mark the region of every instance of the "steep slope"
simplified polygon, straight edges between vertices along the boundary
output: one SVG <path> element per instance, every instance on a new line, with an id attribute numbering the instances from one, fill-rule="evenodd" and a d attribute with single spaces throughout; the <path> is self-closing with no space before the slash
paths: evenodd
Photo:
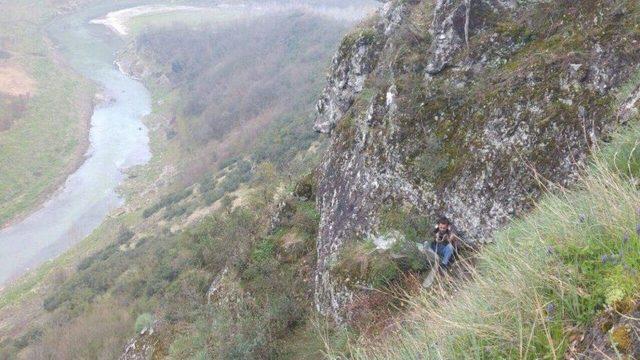
<path id="1" fill-rule="evenodd" d="M 639 9 L 636 1 L 585 1 L 524 2 L 489 0 L 446 0 L 436 1 L 388 1 L 375 19 L 346 37 L 332 64 L 326 89 L 319 103 L 315 130 L 330 134 L 330 146 L 319 169 L 318 204 L 321 213 L 316 278 L 316 308 L 340 321 L 349 318 L 348 306 L 358 291 L 333 270 L 344 246 L 383 234 L 385 210 L 391 207 L 401 208 L 410 215 L 434 219 L 437 214 L 447 214 L 474 239 L 483 241 L 508 220 L 526 212 L 548 182 L 563 185 L 571 184 L 590 147 L 599 139 L 606 139 L 610 131 L 626 120 L 614 112 L 630 93 L 616 91 L 637 72 L 640 56 L 637 26 Z"/>
<path id="2" fill-rule="evenodd" d="M 313 298 L 313 269 L 318 218 L 314 205 L 314 184 L 307 175 L 318 162 L 320 145 L 312 129 L 314 100 L 320 95 L 323 69 L 347 27 L 326 17 L 298 11 L 216 27 L 189 27 L 172 25 L 147 32 L 144 45 L 140 45 L 140 63 L 154 69 L 142 79 L 153 90 L 155 111 L 147 121 L 151 130 L 154 157 L 149 165 L 132 170 L 124 190 L 128 197 L 127 206 L 107 220 L 94 234 L 69 253 L 45 266 L 0 294 L 0 358 L 16 359 L 52 358 L 61 359 L 116 358 L 123 353 L 136 357 L 144 350 L 134 336 L 146 327 L 153 334 L 154 348 L 150 350 L 156 358 L 211 358 L 320 357 L 321 341 L 312 336 Z M 207 113 L 192 114 L 185 108 L 198 98 L 206 99 Z M 204 129 L 216 125 L 223 137 Z M 131 338 L 138 351 L 124 347 Z M 173 63 L 180 63 L 182 71 L 174 71 Z M 215 292 L 217 278 L 222 286 Z"/>
<path id="3" fill-rule="evenodd" d="M 164 140 L 177 149 L 175 162 L 179 166 L 178 173 L 187 182 L 213 167 L 249 151 L 256 150 L 262 160 L 278 161 L 276 157 L 286 158 L 302 148 L 306 148 L 317 138 L 306 124 L 313 111 L 309 106 L 322 88 L 322 70 L 347 28 L 335 20 L 308 12 L 285 10 L 242 20 L 237 19 L 224 26 L 214 24 L 191 27 L 183 24 L 146 29 L 120 55 L 119 65 L 137 77 L 145 79 L 166 108 L 175 113 L 161 122 Z M 288 151 L 267 141 L 268 147 L 261 137 L 266 127 L 270 127 L 272 138 L 286 135 Z M 286 127 L 295 133 L 277 132 Z"/>

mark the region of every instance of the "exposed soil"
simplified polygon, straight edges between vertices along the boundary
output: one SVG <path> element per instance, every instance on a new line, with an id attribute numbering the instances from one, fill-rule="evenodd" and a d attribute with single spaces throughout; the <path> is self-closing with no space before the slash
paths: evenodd
<path id="1" fill-rule="evenodd" d="M 104 25 L 111 29 L 118 34 L 123 36 L 128 34 L 129 29 L 126 23 L 131 19 L 138 16 L 171 12 L 176 11 L 201 11 L 207 8 L 194 7 L 192 6 L 178 6 L 156 5 L 147 5 L 145 6 L 140 6 L 114 11 L 101 18 L 91 20 L 91 23 Z"/>
<path id="2" fill-rule="evenodd" d="M 37 90 L 36 81 L 29 76 L 20 66 L 16 64 L 4 63 L 0 62 L 0 93 L 16 97 L 20 96 L 31 95 Z"/>

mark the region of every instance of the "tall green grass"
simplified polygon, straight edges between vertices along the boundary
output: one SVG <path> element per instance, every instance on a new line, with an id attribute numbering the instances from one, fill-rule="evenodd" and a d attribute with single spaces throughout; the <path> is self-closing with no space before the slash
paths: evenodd
<path id="1" fill-rule="evenodd" d="M 472 274 L 469 280 L 446 283 L 435 291 L 425 292 L 410 300 L 411 310 L 404 319 L 400 330 L 381 343 L 372 344 L 362 340 L 350 350 L 350 356 L 356 359 L 440 359 L 563 358 L 569 342 L 568 338 L 573 328 L 588 325 L 603 307 L 612 307 L 635 296 L 639 291 L 640 247 L 640 193 L 637 188 L 640 171 L 640 153 L 638 147 L 640 136 L 640 125 L 637 121 L 617 134 L 610 143 L 595 151 L 590 164 L 584 170 L 576 185 L 569 189 L 552 189 L 532 213 L 496 234 L 494 243 L 482 250 L 478 265 L 470 270 Z"/>

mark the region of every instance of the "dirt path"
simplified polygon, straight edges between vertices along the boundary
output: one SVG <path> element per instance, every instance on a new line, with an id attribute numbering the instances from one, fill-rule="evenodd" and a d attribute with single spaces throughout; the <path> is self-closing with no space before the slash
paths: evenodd
<path id="1" fill-rule="evenodd" d="M 1 93 L 11 96 L 26 96 L 34 94 L 36 90 L 36 81 L 33 79 L 17 64 L 8 61 L 6 62 L 0 62 L 0 93 Z"/>

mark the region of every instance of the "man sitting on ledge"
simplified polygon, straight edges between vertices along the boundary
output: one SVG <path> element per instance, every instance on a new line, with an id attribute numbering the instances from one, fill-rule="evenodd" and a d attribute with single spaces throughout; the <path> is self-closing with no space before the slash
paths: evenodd
<path id="1" fill-rule="evenodd" d="M 437 254 L 440 260 L 441 267 L 446 270 L 450 264 L 456 248 L 461 240 L 452 229 L 450 220 L 442 215 L 439 219 L 436 227 L 434 231 L 435 235 L 434 241 L 429 244 L 429 248 Z"/>

